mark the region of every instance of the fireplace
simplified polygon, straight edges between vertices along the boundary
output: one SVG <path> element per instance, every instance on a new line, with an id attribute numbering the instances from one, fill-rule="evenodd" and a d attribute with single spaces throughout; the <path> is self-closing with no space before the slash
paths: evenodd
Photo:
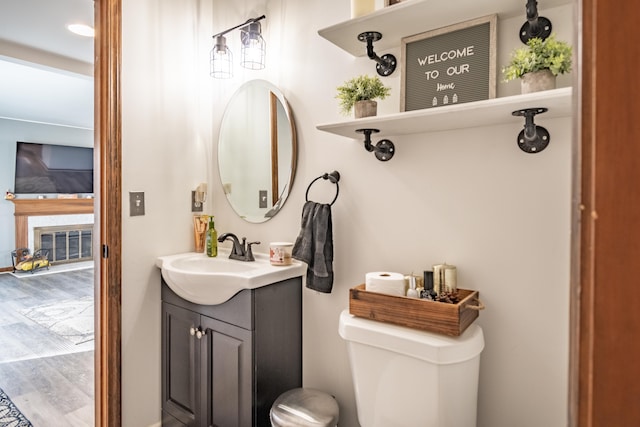
<path id="1" fill-rule="evenodd" d="M 93 240 L 93 199 L 15 199 L 11 201 L 15 204 L 15 242 L 17 248 L 23 248 L 40 249 L 49 239 L 50 260 L 54 262 L 69 262 L 91 259 L 92 253 L 92 245 L 89 239 Z M 44 233 L 44 242 L 35 241 L 35 228 L 52 228 Z M 71 244 L 71 250 L 67 245 Z M 56 255 L 60 260 L 56 261 Z"/>
<path id="2" fill-rule="evenodd" d="M 76 225 L 70 225 L 39 227 L 34 227 L 34 248 L 47 250 L 49 255 L 49 261 L 56 264 L 84 261 L 88 261 L 92 259 L 92 250 L 93 228 L 93 224 L 78 224 Z"/>

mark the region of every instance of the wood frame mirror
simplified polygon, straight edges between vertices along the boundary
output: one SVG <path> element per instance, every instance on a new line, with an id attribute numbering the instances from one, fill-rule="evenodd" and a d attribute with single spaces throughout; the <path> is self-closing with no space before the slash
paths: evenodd
<path id="1" fill-rule="evenodd" d="M 253 79 L 247 81 L 238 88 L 226 105 L 220 127 L 218 138 L 217 160 L 221 185 L 228 202 L 239 217 L 250 223 L 262 223 L 274 217 L 285 204 L 293 185 L 297 166 L 297 134 L 292 110 L 282 91 L 271 82 L 260 79 Z"/>

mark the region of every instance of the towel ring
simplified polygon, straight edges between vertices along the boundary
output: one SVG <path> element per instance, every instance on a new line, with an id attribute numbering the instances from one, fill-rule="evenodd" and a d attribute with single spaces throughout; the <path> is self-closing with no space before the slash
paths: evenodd
<path id="1" fill-rule="evenodd" d="M 336 194 L 334 198 L 330 204 L 331 207 L 337 199 L 339 192 L 339 187 L 338 182 L 340 179 L 340 175 L 338 171 L 334 171 L 330 173 L 326 173 L 314 179 L 309 185 L 306 191 L 305 198 L 307 202 L 309 201 L 308 196 L 309 191 L 311 187 L 317 180 L 321 179 L 328 180 L 336 185 Z"/>

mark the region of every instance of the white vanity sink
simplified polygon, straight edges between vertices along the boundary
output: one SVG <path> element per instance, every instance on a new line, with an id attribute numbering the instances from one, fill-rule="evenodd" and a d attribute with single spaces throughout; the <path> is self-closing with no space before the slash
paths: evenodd
<path id="1" fill-rule="evenodd" d="M 254 253 L 255 261 L 249 262 L 228 259 L 229 251 L 219 247 L 218 257 L 209 257 L 205 254 L 192 252 L 158 257 L 155 264 L 161 269 L 162 276 L 170 288 L 180 297 L 196 304 L 213 305 L 224 303 L 240 291 L 244 289 L 253 289 L 305 274 L 306 264 L 295 261 L 289 266 L 272 266 L 266 254 Z"/>

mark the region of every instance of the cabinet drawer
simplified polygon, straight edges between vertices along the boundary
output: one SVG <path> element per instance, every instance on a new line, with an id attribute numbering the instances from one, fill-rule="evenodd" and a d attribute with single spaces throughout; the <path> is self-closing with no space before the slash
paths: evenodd
<path id="1" fill-rule="evenodd" d="M 162 278 L 162 300 L 171 304 L 193 311 L 224 322 L 239 326 L 245 329 L 253 330 L 253 294 L 252 290 L 246 289 L 241 291 L 223 304 L 215 305 L 201 305 L 192 303 L 183 299 L 172 291 Z"/>

